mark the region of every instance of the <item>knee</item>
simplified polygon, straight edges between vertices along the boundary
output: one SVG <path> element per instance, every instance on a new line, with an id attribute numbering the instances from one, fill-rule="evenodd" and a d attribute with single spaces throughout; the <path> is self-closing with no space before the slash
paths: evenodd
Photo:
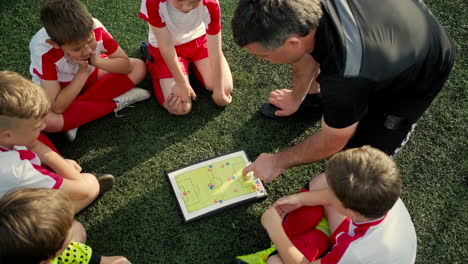
<path id="1" fill-rule="evenodd" d="M 89 200 L 94 200 L 98 196 L 100 188 L 99 183 L 97 180 L 97 178 L 93 175 L 89 173 L 83 173 L 82 176 L 83 176 L 87 186 L 87 190 L 86 199 Z"/>
<path id="2" fill-rule="evenodd" d="M 269 264 L 280 264 L 284 263 L 279 255 L 280 254 L 276 254 L 274 255 L 273 255 L 268 258 L 266 263 Z"/>
<path id="3" fill-rule="evenodd" d="M 192 102 L 190 101 L 184 104 L 180 103 L 175 103 L 171 106 L 167 105 L 165 101 L 164 105 L 164 108 L 170 113 L 174 115 L 186 115 L 191 112 L 192 106 Z"/>
<path id="4" fill-rule="evenodd" d="M 87 237 L 85 229 L 81 223 L 75 220 L 73 220 L 71 231 L 72 241 L 73 241 L 81 243 L 86 243 Z"/>
<path id="5" fill-rule="evenodd" d="M 228 95 L 232 93 L 233 89 L 233 84 L 232 79 L 231 81 L 226 83 L 224 87 L 224 91 L 226 95 Z"/>
<path id="6" fill-rule="evenodd" d="M 134 58 L 130 58 L 131 66 L 131 71 L 128 77 L 136 84 L 140 83 L 144 78 L 147 72 L 146 65 L 142 60 Z"/>
<path id="7" fill-rule="evenodd" d="M 310 182 L 309 185 L 309 190 L 316 190 L 321 189 L 329 187 L 328 186 L 325 173 L 321 173 L 313 178 Z"/>

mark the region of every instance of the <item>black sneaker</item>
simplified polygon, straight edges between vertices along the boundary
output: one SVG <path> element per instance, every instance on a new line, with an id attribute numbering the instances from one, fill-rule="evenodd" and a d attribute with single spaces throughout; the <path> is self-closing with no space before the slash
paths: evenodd
<path id="1" fill-rule="evenodd" d="M 142 54 L 142 58 L 144 61 L 148 60 L 152 62 L 154 61 L 152 56 L 150 55 L 148 45 L 149 45 L 148 42 L 142 42 L 140 46 L 140 50 Z"/>
<path id="2" fill-rule="evenodd" d="M 107 192 L 111 189 L 112 189 L 114 182 L 115 184 L 115 179 L 113 175 L 109 174 L 101 173 L 92 173 L 97 179 L 99 183 L 100 188 L 99 191 L 99 195 L 103 194 L 103 193 Z"/>
<path id="3" fill-rule="evenodd" d="M 280 119 L 286 119 L 292 117 L 298 117 L 314 119 L 320 118 L 322 116 L 323 112 L 322 100 L 319 94 L 308 94 L 306 96 L 296 112 L 288 116 L 278 116 L 274 113 L 281 109 L 272 104 L 268 103 L 263 104 L 260 111 L 263 115 L 270 118 L 279 120 Z"/>

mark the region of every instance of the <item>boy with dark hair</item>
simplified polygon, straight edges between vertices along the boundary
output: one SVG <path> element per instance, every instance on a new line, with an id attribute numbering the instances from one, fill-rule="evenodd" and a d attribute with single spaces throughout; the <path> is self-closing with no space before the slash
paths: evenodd
<path id="1" fill-rule="evenodd" d="M 40 188 L 61 189 L 72 200 L 74 211 L 78 212 L 94 200 L 100 192 L 104 192 L 110 189 L 114 181 L 114 176 L 107 174 L 100 176 L 98 181 L 94 175 L 87 173 L 81 173 L 81 168 L 75 161 L 64 159 L 41 131 L 45 126 L 44 120 L 49 112 L 50 104 L 46 93 L 42 88 L 16 73 L 8 71 L 0 71 L 0 197 L 12 189 L 21 188 Z"/>
<path id="2" fill-rule="evenodd" d="M 309 190 L 281 198 L 263 214 L 261 221 L 279 254 L 268 254 L 262 259 L 259 253 L 237 257 L 235 263 L 323 263 L 414 263 L 416 255 L 417 241 L 414 227 L 409 214 L 400 197 L 402 184 L 399 171 L 393 159 L 381 151 L 367 145 L 360 148 L 350 149 L 336 154 L 327 163 L 325 173 L 314 177 L 309 185 Z M 324 239 L 326 233 L 319 221 L 323 216 L 324 211 L 332 234 L 329 240 Z M 326 254 L 331 242 L 332 249 Z"/>
<path id="3" fill-rule="evenodd" d="M 0 199 L 0 263 L 31 264 L 66 264 L 71 263 L 94 264 L 131 264 L 125 257 L 103 257 L 84 244 L 86 240 L 86 234 L 82 225 L 73 219 L 74 214 L 71 201 L 60 191 L 48 189 L 22 189 L 9 193 Z"/>
<path id="4" fill-rule="evenodd" d="M 30 43 L 31 59 L 30 71 L 34 82 L 41 85 L 47 92 L 51 102 L 51 111 L 46 118 L 46 132 L 58 132 L 67 131 L 66 135 L 72 141 L 76 137 L 77 127 L 97 119 L 113 111 L 116 113 L 131 104 L 149 98 L 149 92 L 139 88 L 133 88 L 145 77 L 146 69 L 144 62 L 138 59 L 129 58 L 126 54 L 98 20 L 92 17 L 84 5 L 78 0 L 47 0 L 42 8 L 40 18 L 44 27 L 35 34 Z"/>

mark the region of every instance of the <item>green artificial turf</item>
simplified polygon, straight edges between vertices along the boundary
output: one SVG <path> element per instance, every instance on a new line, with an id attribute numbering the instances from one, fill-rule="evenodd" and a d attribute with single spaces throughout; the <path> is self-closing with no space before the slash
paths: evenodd
<path id="1" fill-rule="evenodd" d="M 223 109 L 216 107 L 207 91 L 197 90 L 198 97 L 190 114 L 184 117 L 170 116 L 153 98 L 122 111 L 123 117 L 117 118 L 112 114 L 80 128 L 75 142 L 67 143 L 60 134 L 52 138 L 65 157 L 75 159 L 87 171 L 112 173 L 117 179 L 114 189 L 99 199 L 77 216 L 87 229 L 89 245 L 106 255 L 125 255 L 134 263 L 228 263 L 236 256 L 268 248 L 270 242 L 259 221 L 263 211 L 279 197 L 298 191 L 302 185 L 323 170 L 324 162 L 290 169 L 267 187 L 271 196 L 266 200 L 232 209 L 189 224 L 184 224 L 164 172 L 176 168 L 234 150 L 245 149 L 253 160 L 262 152 L 274 152 L 296 143 L 319 129 L 318 124 L 304 120 L 276 121 L 264 119 L 257 111 L 273 89 L 290 87 L 290 70 L 286 65 L 273 65 L 255 58 L 232 43 L 230 23 L 237 1 L 221 0 L 223 19 L 223 50 L 232 70 L 235 87 L 232 104 Z M 468 211 L 467 196 L 468 176 L 467 111 L 468 63 L 468 3 L 464 0 L 429 0 L 428 4 L 456 43 L 457 54 L 455 67 L 447 84 L 420 121 L 410 141 L 396 157 L 404 182 L 403 199 L 413 219 L 418 237 L 417 263 L 465 263 L 468 259 Z M 0 70 L 12 70 L 29 77 L 29 41 L 40 27 L 38 16 L 42 1 L 24 0 L 1 0 L 0 5 Z M 147 39 L 147 25 L 137 16 L 140 0 L 83 0 L 93 15 L 103 23 L 125 51 L 132 57 L 140 57 L 139 44 Z M 152 90 L 149 81 L 145 80 L 140 86 Z"/>

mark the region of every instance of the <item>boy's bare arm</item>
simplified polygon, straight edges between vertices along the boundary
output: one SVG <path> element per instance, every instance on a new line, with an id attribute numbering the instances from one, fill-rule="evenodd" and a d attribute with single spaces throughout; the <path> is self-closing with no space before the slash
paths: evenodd
<path id="1" fill-rule="evenodd" d="M 150 26 L 158 41 L 159 49 L 164 60 L 166 64 L 170 70 L 173 76 L 175 82 L 173 90 L 174 95 L 183 99 L 190 97 L 194 100 L 196 99 L 195 93 L 189 83 L 181 68 L 180 64 L 178 60 L 174 45 L 172 41 L 170 33 L 166 27 L 160 28 L 155 27 L 150 25 Z"/>
<path id="2" fill-rule="evenodd" d="M 62 157 L 47 146 L 40 142 L 37 139 L 33 146 L 27 146 L 32 151 L 38 156 L 42 163 L 46 164 L 48 166 L 58 175 L 66 179 L 73 180 L 80 180 L 81 178 L 80 174 L 76 168 L 74 167 L 72 163 L 68 162 Z"/>
<path id="3" fill-rule="evenodd" d="M 211 35 L 207 34 L 208 59 L 212 70 L 214 79 L 213 84 L 213 99 L 218 106 L 224 106 L 231 103 L 232 99 L 230 95 L 226 95 L 224 91 L 224 75 L 222 71 L 223 69 L 222 65 L 223 61 L 222 46 L 222 35 L 220 31 L 217 35 Z"/>
<path id="4" fill-rule="evenodd" d="M 330 201 L 330 195 L 327 187 L 323 189 L 315 190 L 308 191 L 286 196 L 279 199 L 272 205 L 277 211 L 277 212 L 282 219 L 286 214 L 299 208 L 303 206 L 310 206 L 323 205 L 321 206 L 329 205 Z"/>
<path id="5" fill-rule="evenodd" d="M 92 65 L 98 68 L 109 72 L 125 74 L 129 74 L 131 71 L 131 64 L 129 59 L 127 55 L 119 45 L 117 50 L 106 58 L 103 58 L 98 55 L 94 54 L 93 53 L 88 62 Z"/>
<path id="6" fill-rule="evenodd" d="M 40 84 L 46 91 L 48 95 L 51 102 L 51 108 L 54 113 L 61 114 L 65 111 L 76 98 L 79 94 L 84 86 L 92 69 L 86 62 L 86 65 L 80 65 L 80 70 L 76 74 L 71 82 L 65 87 L 61 88 L 58 80 L 41 80 Z"/>
<path id="7" fill-rule="evenodd" d="M 262 216 L 261 221 L 270 238 L 276 247 L 284 263 L 291 264 L 306 264 L 310 263 L 304 255 L 293 245 L 291 241 L 286 234 L 282 225 L 283 217 L 281 217 L 275 207 L 271 206 Z"/>

